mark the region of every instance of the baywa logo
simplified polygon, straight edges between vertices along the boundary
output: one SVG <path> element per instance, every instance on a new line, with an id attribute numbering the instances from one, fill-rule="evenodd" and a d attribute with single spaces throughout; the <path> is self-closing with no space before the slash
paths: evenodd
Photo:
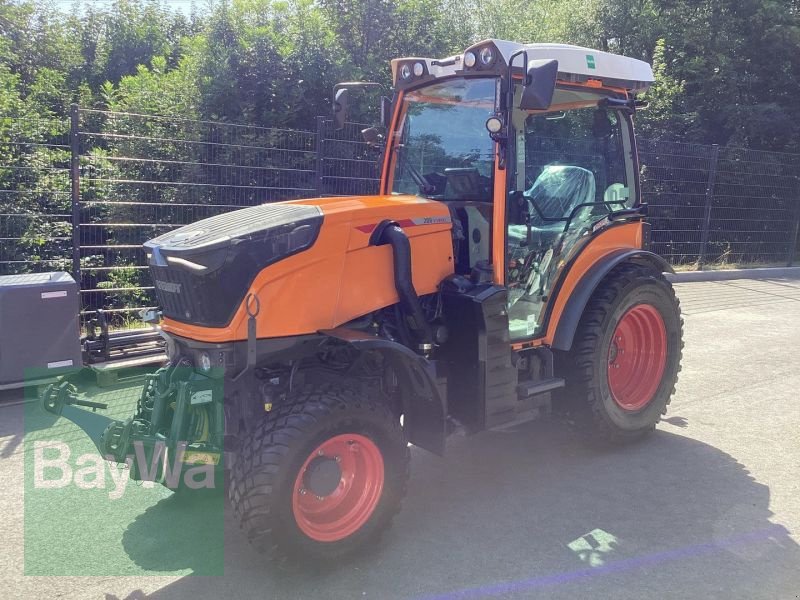
<path id="1" fill-rule="evenodd" d="M 140 441 L 133 442 L 134 454 L 127 457 L 124 464 L 117 463 L 109 456 L 105 458 L 95 452 L 73 456 L 68 444 L 60 441 L 35 441 L 33 449 L 33 486 L 37 489 L 61 489 L 72 485 L 79 489 L 106 489 L 110 500 L 122 499 L 130 479 L 129 474 L 135 469 L 144 488 L 152 488 L 157 481 L 172 489 L 183 487 L 191 489 L 215 489 L 215 464 L 202 453 L 187 453 L 185 443 L 178 444 L 172 458 L 164 442 L 156 443 L 152 452 L 148 452 Z"/>

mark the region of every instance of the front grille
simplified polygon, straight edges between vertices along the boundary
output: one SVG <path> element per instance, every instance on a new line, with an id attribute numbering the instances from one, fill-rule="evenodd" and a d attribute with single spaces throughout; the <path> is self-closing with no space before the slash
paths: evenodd
<path id="1" fill-rule="evenodd" d="M 202 291 L 198 294 L 193 280 L 198 276 L 178 268 L 160 267 L 151 265 L 150 270 L 154 281 L 155 291 L 160 305 L 165 316 L 182 321 L 192 322 L 196 321 L 198 316 L 208 312 L 207 304 L 211 301 Z"/>
<path id="2" fill-rule="evenodd" d="M 220 327 L 229 323 L 242 300 L 255 274 L 256 268 L 247 273 L 244 279 L 239 278 L 237 270 L 228 266 L 212 273 L 204 274 L 196 274 L 174 266 L 163 267 L 150 265 L 156 293 L 163 315 L 174 320 L 205 326 Z"/>
<path id="3" fill-rule="evenodd" d="M 270 264 L 307 249 L 313 245 L 322 226 L 323 218 L 319 208 L 284 204 L 249 208 L 204 220 L 148 242 L 144 245 L 150 257 L 150 267 L 157 297 L 163 313 L 167 318 L 203 326 L 220 327 L 229 324 L 258 273 Z"/>

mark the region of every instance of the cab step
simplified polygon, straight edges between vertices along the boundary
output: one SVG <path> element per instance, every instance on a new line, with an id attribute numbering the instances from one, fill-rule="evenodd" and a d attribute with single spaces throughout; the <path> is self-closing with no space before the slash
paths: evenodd
<path id="1" fill-rule="evenodd" d="M 551 413 L 551 391 L 564 387 L 565 383 L 563 378 L 552 377 L 534 382 L 526 382 L 516 386 L 518 407 L 515 411 L 509 411 L 501 415 L 496 415 L 495 422 L 488 428 L 493 431 L 503 431 L 516 426 L 539 418 Z"/>
<path id="2" fill-rule="evenodd" d="M 517 394 L 520 399 L 524 399 L 543 394 L 548 393 L 556 389 L 563 388 L 565 385 L 565 380 L 556 376 L 542 380 L 522 383 L 517 386 Z"/>

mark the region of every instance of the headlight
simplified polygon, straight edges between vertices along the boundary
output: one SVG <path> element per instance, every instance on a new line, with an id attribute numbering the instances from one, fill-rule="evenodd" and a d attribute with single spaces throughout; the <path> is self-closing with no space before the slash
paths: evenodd
<path id="1" fill-rule="evenodd" d="M 424 67 L 422 63 L 418 62 L 414 64 L 413 69 L 413 74 L 417 77 L 421 77 L 424 73 Z"/>
<path id="2" fill-rule="evenodd" d="M 199 366 L 202 371 L 206 372 L 210 371 L 211 367 L 211 360 L 210 356 L 208 352 L 202 352 L 199 357 Z"/>
<path id="3" fill-rule="evenodd" d="M 167 262 L 173 264 L 182 266 L 194 271 L 198 271 L 200 272 L 208 270 L 207 266 L 200 264 L 178 257 L 169 256 L 171 257 L 167 257 Z"/>
<path id="4" fill-rule="evenodd" d="M 474 67 L 476 63 L 476 55 L 472 52 L 467 52 L 464 56 L 464 65 L 469 68 Z"/>
<path id="5" fill-rule="evenodd" d="M 486 128 L 490 134 L 495 134 L 499 133 L 502 129 L 503 125 L 503 121 L 498 117 L 493 115 L 488 118 L 485 124 Z"/>
<path id="6" fill-rule="evenodd" d="M 483 48 L 480 52 L 480 59 L 481 63 L 485 66 L 491 65 L 494 59 L 494 50 L 488 46 Z"/>
<path id="7" fill-rule="evenodd" d="M 402 65 L 400 72 L 401 78 L 405 80 L 409 79 L 411 76 L 411 67 L 407 63 Z"/>

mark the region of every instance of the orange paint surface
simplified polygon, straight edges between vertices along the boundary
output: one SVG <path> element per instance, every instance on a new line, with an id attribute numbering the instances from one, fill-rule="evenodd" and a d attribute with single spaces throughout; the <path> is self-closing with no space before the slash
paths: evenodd
<path id="1" fill-rule="evenodd" d="M 498 166 L 499 160 L 499 145 L 495 143 L 495 170 L 493 194 L 494 198 L 492 233 L 492 261 L 494 268 L 494 282 L 498 285 L 505 285 L 505 266 L 507 246 L 506 241 L 506 219 L 505 215 L 506 207 L 507 173 L 507 168 L 501 170 Z"/>
<path id="2" fill-rule="evenodd" d="M 362 315 L 397 302 L 393 278 L 392 252 L 388 246 L 369 246 L 371 227 L 387 219 L 400 222 L 411 242 L 413 282 L 419 294 L 434 293 L 441 281 L 453 272 L 452 242 L 449 222 L 423 223 L 424 219 L 450 219 L 445 204 L 412 196 L 373 196 L 300 200 L 288 203 L 317 205 L 322 209 L 324 221 L 319 237 L 310 249 L 272 264 L 258 274 L 248 290 L 260 299 L 261 310 L 257 318 L 257 337 L 262 338 L 309 334 L 321 329 L 333 328 Z M 219 343 L 247 339 L 247 313 L 242 302 L 228 326 L 216 328 L 196 326 L 165 318 L 162 324 L 164 331 L 192 339 Z"/>
<path id="3" fill-rule="evenodd" d="M 553 305 L 548 322 L 545 335 L 535 340 L 512 344 L 513 349 L 519 349 L 536 346 L 551 344 L 558 324 L 568 299 L 582 278 L 598 261 L 619 249 L 634 248 L 641 248 L 643 243 L 643 222 L 634 222 L 612 227 L 599 233 L 592 239 L 578 256 L 567 273 Z"/>

